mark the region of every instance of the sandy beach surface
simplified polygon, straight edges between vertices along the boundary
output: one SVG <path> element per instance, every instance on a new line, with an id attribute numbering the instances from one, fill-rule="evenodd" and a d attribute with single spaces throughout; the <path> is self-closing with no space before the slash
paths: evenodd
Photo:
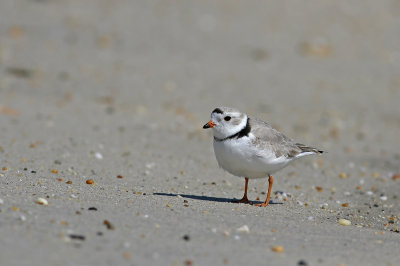
<path id="1" fill-rule="evenodd" d="M 400 5 L 399 1 L 182 1 L 157 1 L 1 0 L 0 5 L 0 265 L 172 265 L 400 265 L 400 106 Z M 212 147 L 212 132 L 201 128 L 216 106 L 231 106 L 270 122 L 275 127 L 297 141 L 326 150 L 325 154 L 301 159 L 274 175 L 272 203 L 266 208 L 230 202 L 243 196 L 244 179 L 232 176 L 218 167 Z M 260 179 L 249 182 L 249 199 L 255 202 L 265 201 L 268 180 Z M 341 218 L 350 221 L 351 225 L 340 225 Z"/>

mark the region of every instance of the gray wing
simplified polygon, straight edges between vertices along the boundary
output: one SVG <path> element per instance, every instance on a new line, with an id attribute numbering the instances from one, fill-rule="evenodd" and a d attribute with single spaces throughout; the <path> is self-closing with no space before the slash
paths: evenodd
<path id="1" fill-rule="evenodd" d="M 252 132 L 256 138 L 253 140 L 253 144 L 260 150 L 271 150 L 275 153 L 276 157 L 284 156 L 290 158 L 295 157 L 300 154 L 306 152 L 319 153 L 323 152 L 311 147 L 298 143 L 296 143 L 291 139 L 275 129 L 267 123 L 259 119 L 250 117 L 250 124 Z"/>

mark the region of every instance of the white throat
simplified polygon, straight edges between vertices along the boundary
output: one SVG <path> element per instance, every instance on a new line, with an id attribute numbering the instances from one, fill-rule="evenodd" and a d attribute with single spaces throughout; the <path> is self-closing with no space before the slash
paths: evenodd
<path id="1" fill-rule="evenodd" d="M 213 127 L 213 134 L 216 139 L 222 140 L 228 138 L 237 134 L 246 127 L 248 119 L 247 115 L 244 115 L 239 124 L 230 124 L 220 123 L 220 125 Z"/>

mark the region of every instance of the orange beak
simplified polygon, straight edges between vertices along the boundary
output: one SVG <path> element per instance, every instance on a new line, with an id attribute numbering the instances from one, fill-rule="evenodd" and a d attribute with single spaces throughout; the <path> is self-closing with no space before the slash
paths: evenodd
<path id="1" fill-rule="evenodd" d="M 215 126 L 216 124 L 211 120 L 203 126 L 203 129 L 211 128 Z"/>

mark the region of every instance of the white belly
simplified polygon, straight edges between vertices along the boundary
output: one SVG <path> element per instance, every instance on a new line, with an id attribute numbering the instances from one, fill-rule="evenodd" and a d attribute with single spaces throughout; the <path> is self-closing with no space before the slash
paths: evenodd
<path id="1" fill-rule="evenodd" d="M 276 158 L 274 152 L 263 151 L 257 150 L 255 146 L 252 145 L 250 138 L 246 137 L 242 137 L 242 138 L 223 141 L 214 141 L 213 145 L 216 158 L 220 167 L 232 174 L 239 177 L 258 178 L 266 177 L 286 166 L 290 161 L 284 156 Z"/>

